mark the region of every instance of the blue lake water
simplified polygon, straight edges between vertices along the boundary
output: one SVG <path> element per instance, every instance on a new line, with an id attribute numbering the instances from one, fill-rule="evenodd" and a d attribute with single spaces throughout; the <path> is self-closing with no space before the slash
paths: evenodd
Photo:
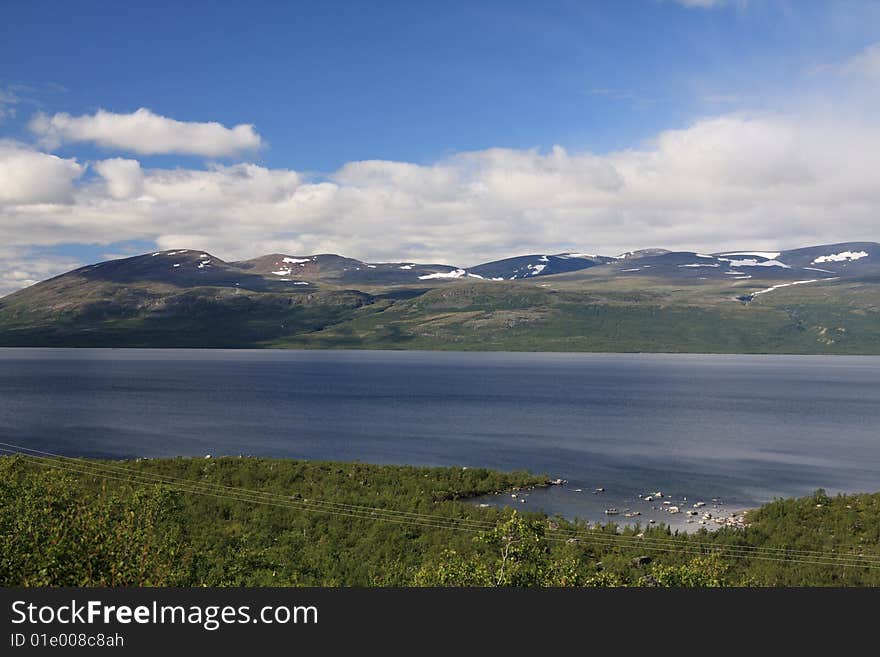
<path id="1" fill-rule="evenodd" d="M 455 465 L 527 470 L 569 480 L 567 485 L 530 493 L 522 507 L 600 520 L 606 507 L 642 508 L 644 521 L 651 514 L 636 495 L 661 490 L 675 501 L 722 499 L 727 508 L 752 506 L 776 497 L 805 494 L 821 486 L 830 491 L 880 491 L 880 357 L 483 353 L 347 351 L 0 349 L 0 441 L 68 455 L 123 458 L 186 455 L 251 455 L 426 465 Z M 518 503 L 507 496 L 492 503 Z"/>

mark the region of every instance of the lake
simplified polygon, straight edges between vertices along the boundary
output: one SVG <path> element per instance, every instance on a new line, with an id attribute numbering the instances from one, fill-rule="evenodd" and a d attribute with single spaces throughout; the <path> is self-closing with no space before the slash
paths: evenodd
<path id="1" fill-rule="evenodd" d="M 569 480 L 567 485 L 529 492 L 525 503 L 503 496 L 488 501 L 601 521 L 608 507 L 642 509 L 642 518 L 672 519 L 659 508 L 651 510 L 636 496 L 661 490 L 675 502 L 723 500 L 724 508 L 745 508 L 782 496 L 801 495 L 821 487 L 833 492 L 880 491 L 880 357 L 418 352 L 387 351 L 0 349 L 0 441 L 67 455 L 121 458 L 187 455 L 249 455 L 424 465 L 482 466 L 500 469 L 523 469 Z"/>

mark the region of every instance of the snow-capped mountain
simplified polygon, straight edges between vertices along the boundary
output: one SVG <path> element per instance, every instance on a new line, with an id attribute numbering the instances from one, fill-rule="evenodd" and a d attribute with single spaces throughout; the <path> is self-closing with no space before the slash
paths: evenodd
<path id="1" fill-rule="evenodd" d="M 470 268 L 468 272 L 492 280 L 515 280 L 582 270 L 614 261 L 614 258 L 592 254 L 576 253 L 564 253 L 553 255 L 531 255 L 519 256 L 486 263 Z"/>
<path id="2" fill-rule="evenodd" d="M 333 254 L 294 256 L 279 254 L 272 254 L 250 260 L 238 262 L 232 264 L 242 270 L 259 274 L 270 280 L 281 282 L 307 281 L 312 282 L 320 281 L 342 285 L 370 284 L 375 285 L 388 285 L 414 283 L 420 280 L 453 280 L 468 274 L 456 266 L 437 264 L 420 264 L 412 262 L 370 263 Z"/>
<path id="3" fill-rule="evenodd" d="M 615 257 L 584 253 L 538 254 L 519 256 L 488 262 L 468 268 L 446 264 L 424 264 L 406 261 L 372 263 L 333 254 L 303 255 L 272 254 L 244 261 L 228 262 L 206 251 L 187 249 L 166 250 L 86 266 L 69 273 L 88 280 L 99 280 L 121 284 L 137 282 L 169 284 L 180 287 L 213 286 L 276 291 L 298 289 L 304 291 L 323 285 L 356 289 L 360 286 L 436 286 L 464 280 L 491 282 L 525 280 L 562 274 L 569 280 L 586 270 L 621 278 L 646 277 L 696 282 L 707 280 L 747 281 L 753 279 L 785 282 L 880 275 L 880 244 L 869 242 L 850 242 L 780 251 L 742 250 L 707 253 L 650 249 L 629 252 Z"/>
<path id="4" fill-rule="evenodd" d="M 102 262 L 77 269 L 61 276 L 78 275 L 87 279 L 121 283 L 146 282 L 170 284 L 185 287 L 198 285 L 219 286 L 231 286 L 240 285 L 244 287 L 260 288 L 264 286 L 263 276 L 242 271 L 233 264 L 225 261 L 205 251 L 188 249 L 177 249 L 154 252 L 147 254 Z"/>
<path id="5" fill-rule="evenodd" d="M 166 250 L 88 265 L 0 298 L 0 346 L 172 346 L 221 347 L 265 346 L 487 348 L 582 350 L 691 351 L 775 351 L 787 353 L 880 353 L 877 308 L 880 304 L 880 243 L 854 242 L 779 251 L 742 249 L 709 253 L 649 249 L 613 257 L 576 253 L 518 256 L 469 267 L 409 262 L 372 263 L 332 254 L 306 255 L 274 254 L 239 262 L 226 261 L 206 251 L 187 249 Z M 777 301 L 795 306 L 783 312 L 772 309 Z M 750 308 L 730 314 L 731 303 Z"/>
<path id="6" fill-rule="evenodd" d="M 779 255 L 779 259 L 794 267 L 799 267 L 809 270 L 822 270 L 844 276 L 880 273 L 880 244 L 869 242 L 849 242 L 829 245 L 802 248 L 785 251 Z"/>
<path id="7" fill-rule="evenodd" d="M 289 256 L 281 254 L 274 254 L 231 264 L 243 270 L 260 274 L 271 279 L 281 281 L 286 279 L 335 281 L 341 284 L 401 284 L 421 282 L 442 282 L 460 279 L 513 280 L 581 270 L 614 261 L 614 258 L 590 254 L 566 253 L 553 255 L 533 255 L 519 256 L 481 264 L 470 268 L 444 264 L 423 264 L 412 262 L 379 262 L 371 263 L 335 255 Z"/>
<path id="8" fill-rule="evenodd" d="M 699 280 L 710 279 L 746 280 L 753 279 L 774 279 L 795 280 L 836 278 L 880 273 L 880 244 L 859 242 L 819 246 L 783 251 L 739 250 L 713 253 L 681 252 L 667 252 L 655 255 L 649 254 L 636 257 L 628 254 L 611 265 L 615 273 L 624 276 L 648 276 L 666 278 Z"/>

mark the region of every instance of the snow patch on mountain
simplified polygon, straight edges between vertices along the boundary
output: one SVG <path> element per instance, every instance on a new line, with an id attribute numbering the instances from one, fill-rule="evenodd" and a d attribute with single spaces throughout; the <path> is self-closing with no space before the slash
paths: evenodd
<path id="1" fill-rule="evenodd" d="M 755 258 L 751 258 L 739 260 L 733 260 L 722 257 L 717 258 L 723 262 L 728 262 L 730 266 L 735 267 L 779 267 L 787 269 L 791 268 L 790 266 L 780 261 L 773 259 L 763 261 L 759 261 Z"/>
<path id="2" fill-rule="evenodd" d="M 810 264 L 820 264 L 828 262 L 839 262 L 854 261 L 869 256 L 868 252 L 862 251 L 855 252 L 849 251 L 845 251 L 840 253 L 821 256 L 814 259 Z"/>
<path id="3" fill-rule="evenodd" d="M 466 275 L 467 274 L 466 270 L 461 269 L 457 269 L 447 272 L 439 272 L 437 273 L 419 276 L 419 280 L 444 279 L 456 279 Z"/>
<path id="4" fill-rule="evenodd" d="M 754 256 L 764 258 L 768 260 L 776 260 L 781 254 L 781 252 L 773 252 L 753 251 L 748 252 L 732 252 L 719 254 L 722 256 Z"/>
<path id="5" fill-rule="evenodd" d="M 837 280 L 835 279 L 811 279 L 809 280 L 797 281 L 786 283 L 778 284 L 771 287 L 754 292 L 751 296 L 753 297 L 773 291 L 781 288 L 798 285 L 819 282 L 825 280 Z"/>

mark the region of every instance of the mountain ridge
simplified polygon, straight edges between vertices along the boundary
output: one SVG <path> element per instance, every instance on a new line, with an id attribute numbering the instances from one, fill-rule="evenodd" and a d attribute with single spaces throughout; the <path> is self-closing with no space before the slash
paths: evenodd
<path id="1" fill-rule="evenodd" d="M 439 283 L 468 278 L 497 281 L 526 279 L 570 273 L 598 267 L 610 267 L 618 274 L 635 274 L 666 277 L 676 274 L 683 277 L 706 276 L 724 275 L 745 277 L 760 272 L 761 278 L 789 278 L 807 271 L 816 278 L 880 272 L 880 244 L 873 242 L 844 242 L 779 251 L 720 251 L 709 254 L 653 248 L 627 252 L 616 256 L 580 253 L 538 254 L 514 256 L 467 267 L 448 264 L 428 264 L 411 261 L 387 262 L 368 262 L 336 254 L 294 255 L 275 253 L 239 261 L 226 261 L 206 251 L 195 249 L 171 249 L 100 262 L 75 269 L 59 276 L 90 272 L 116 276 L 116 280 L 162 280 L 172 282 L 217 284 L 225 279 L 242 278 L 250 285 L 266 286 L 274 282 L 304 285 L 324 282 L 339 285 L 363 284 L 384 285 L 407 284 L 429 281 Z M 169 258 L 170 271 L 154 266 Z M 241 284 L 240 279 L 226 284 Z"/>
<path id="2" fill-rule="evenodd" d="M 709 253 L 648 249 L 612 256 L 582 253 L 536 254 L 510 257 L 469 267 L 404 261 L 371 263 L 334 254 L 292 255 L 278 253 L 240 261 L 227 261 L 206 251 L 191 249 L 165 250 L 87 265 L 0 298 L 0 346 L 134 346 L 471 349 L 784 353 L 880 353 L 880 243 L 847 242 L 781 251 L 740 250 Z"/>

